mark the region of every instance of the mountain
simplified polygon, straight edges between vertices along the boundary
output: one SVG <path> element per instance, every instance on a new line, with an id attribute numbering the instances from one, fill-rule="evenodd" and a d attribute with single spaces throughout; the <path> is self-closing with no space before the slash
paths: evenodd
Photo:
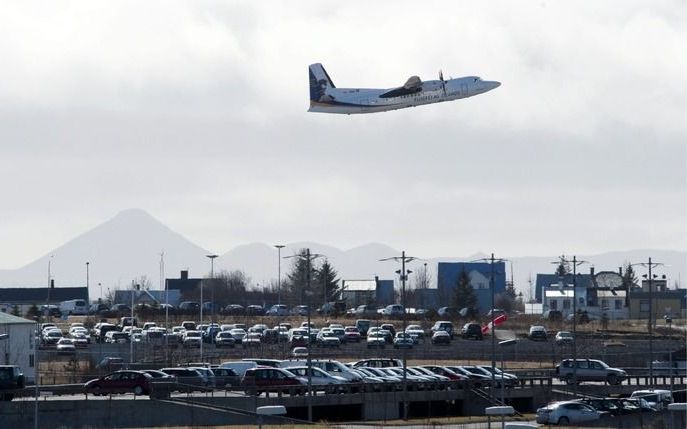
<path id="1" fill-rule="evenodd" d="M 86 286 L 86 262 L 89 261 L 90 297 L 100 297 L 100 282 L 105 293 L 108 288 L 127 288 L 131 281 L 145 275 L 154 289 L 160 286 L 160 253 L 164 251 L 164 265 L 167 278 L 178 278 L 180 270 L 189 270 L 191 277 L 203 276 L 209 272 L 209 264 L 206 256 L 209 252 L 169 228 L 143 210 L 132 209 L 121 212 L 110 220 L 86 232 L 33 262 L 17 270 L 0 270 L 0 287 L 42 287 L 47 285 L 48 263 L 56 286 Z M 379 261 L 393 256 L 400 256 L 401 252 L 384 244 L 370 243 L 346 250 L 314 242 L 286 243 L 281 252 L 281 276 L 285 279 L 295 259 L 289 258 L 304 248 L 311 248 L 311 253 L 323 255 L 314 261 L 316 267 L 326 256 L 338 273 L 340 279 L 371 279 L 376 275 L 383 279 L 397 278 L 395 271 L 401 267 L 396 261 Z M 589 272 L 592 263 L 596 271 L 616 271 L 628 261 L 634 263 L 647 262 L 649 256 L 665 265 L 654 270 L 658 274 L 667 274 L 671 288 L 676 280 L 681 282 L 687 273 L 687 253 L 683 251 L 649 250 L 632 250 L 589 255 L 577 255 L 578 259 L 591 262 L 578 267 L 579 272 Z M 272 245 L 261 243 L 252 243 L 235 247 L 218 257 L 214 262 L 215 272 L 223 270 L 242 270 L 252 279 L 252 283 L 261 285 L 276 280 L 279 261 L 277 249 Z M 516 287 L 525 297 L 529 296 L 529 279 L 535 282 L 537 273 L 553 273 L 557 256 L 531 257 L 512 257 L 497 255 L 512 261 L 507 266 L 509 279 L 512 272 Z M 412 261 L 406 268 L 415 271 L 426 263 L 431 277 L 430 285 L 436 285 L 436 267 L 438 262 L 467 261 L 484 258 L 490 255 L 479 252 L 467 257 L 441 257 Z M 647 270 L 637 266 L 635 270 L 640 277 Z"/>
<path id="2" fill-rule="evenodd" d="M 147 276 L 153 287 L 159 286 L 160 260 L 160 253 L 165 252 L 164 262 L 167 273 L 178 273 L 180 269 L 190 268 L 199 272 L 207 270 L 207 264 L 205 256 L 208 252 L 169 228 L 143 210 L 132 209 L 122 211 L 108 221 L 86 232 L 27 265 L 15 270 L 4 270 L 0 275 L 0 282 L 3 287 L 43 287 L 47 285 L 48 264 L 56 287 L 86 286 L 86 262 L 89 262 L 90 295 L 94 297 L 100 296 L 99 283 L 105 288 L 127 287 L 133 279 L 138 279 L 143 275 Z"/>

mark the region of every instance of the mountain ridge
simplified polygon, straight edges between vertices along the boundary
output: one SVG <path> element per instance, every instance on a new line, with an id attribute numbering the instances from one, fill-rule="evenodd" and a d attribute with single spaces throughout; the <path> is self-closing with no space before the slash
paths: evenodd
<path id="1" fill-rule="evenodd" d="M 197 245 L 141 209 L 128 209 L 120 212 L 110 219 L 80 234 L 55 249 L 18 269 L 0 270 L 0 287 L 45 287 L 48 283 L 48 264 L 57 287 L 86 286 L 86 262 L 89 262 L 89 282 L 91 298 L 100 296 L 101 288 L 125 288 L 135 279 L 145 275 L 154 290 L 160 287 L 160 264 L 164 250 L 165 278 L 177 278 L 181 270 L 189 270 L 191 277 L 201 277 L 209 274 L 210 266 L 207 250 Z M 392 261 L 379 261 L 394 256 L 400 256 L 401 252 L 383 243 L 370 242 L 343 250 L 333 246 L 315 242 L 304 241 L 285 244 L 279 261 L 277 249 L 272 245 L 256 242 L 238 245 L 219 255 L 214 264 L 215 273 L 224 270 L 243 270 L 254 284 L 262 285 L 276 280 L 279 263 L 283 279 L 294 261 L 293 255 L 303 248 L 309 247 L 312 253 L 323 255 L 314 264 L 320 263 L 324 256 L 330 261 L 342 279 L 395 278 L 398 265 Z M 579 259 L 594 262 L 580 267 L 579 272 L 589 272 L 591 265 L 598 271 L 615 271 L 627 261 L 644 262 L 650 254 L 655 261 L 667 264 L 662 269 L 670 278 L 671 288 L 674 281 L 680 281 L 687 272 L 687 252 L 675 250 L 636 249 L 634 250 L 610 251 L 588 255 L 577 255 Z M 536 274 L 554 272 L 552 262 L 557 260 L 558 256 L 505 257 L 511 262 L 516 287 L 527 297 L 530 288 L 528 282 L 529 276 L 534 281 Z M 435 285 L 437 262 L 468 261 L 490 256 L 480 251 L 466 257 L 436 257 L 413 261 L 407 265 L 409 269 L 414 270 L 426 263 Z"/>

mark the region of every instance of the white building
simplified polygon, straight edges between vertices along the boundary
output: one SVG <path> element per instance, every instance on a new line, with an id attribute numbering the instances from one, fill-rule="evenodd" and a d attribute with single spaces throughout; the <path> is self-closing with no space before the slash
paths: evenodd
<path id="1" fill-rule="evenodd" d="M 0 340 L 0 350 L 3 354 L 0 357 L 0 364 L 7 365 L 16 365 L 20 367 L 27 381 L 33 383 L 35 379 L 35 355 L 36 351 L 35 334 L 37 327 L 35 322 L 5 313 L 0 312 L 0 334 L 7 334 L 6 338 Z"/>

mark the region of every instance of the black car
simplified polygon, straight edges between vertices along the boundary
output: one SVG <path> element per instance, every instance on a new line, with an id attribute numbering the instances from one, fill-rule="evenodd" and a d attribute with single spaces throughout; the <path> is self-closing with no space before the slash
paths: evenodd
<path id="1" fill-rule="evenodd" d="M 231 315 L 242 315 L 246 312 L 245 311 L 244 307 L 238 304 L 231 304 L 226 306 L 223 310 L 224 314 Z"/>
<path id="2" fill-rule="evenodd" d="M 477 340 L 483 340 L 483 334 L 481 325 L 478 323 L 466 323 L 463 327 L 461 331 L 461 338 L 466 339 L 473 338 Z"/>
<path id="3" fill-rule="evenodd" d="M 262 306 L 258 305 L 250 305 L 246 307 L 246 314 L 248 315 L 252 315 L 261 316 L 265 315 L 265 310 Z"/>

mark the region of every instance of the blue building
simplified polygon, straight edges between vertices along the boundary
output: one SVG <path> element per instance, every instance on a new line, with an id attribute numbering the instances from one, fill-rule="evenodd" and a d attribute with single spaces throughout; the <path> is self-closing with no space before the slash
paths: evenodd
<path id="1" fill-rule="evenodd" d="M 447 306 L 453 306 L 452 300 L 459 276 L 462 271 L 467 272 L 470 278 L 470 283 L 476 293 L 480 313 L 487 313 L 491 307 L 491 299 L 490 280 L 492 273 L 492 264 L 485 262 L 438 262 L 437 279 L 438 297 L 440 302 Z M 494 291 L 495 295 L 505 292 L 506 284 L 505 262 L 496 262 L 493 266 L 493 273 Z"/>

